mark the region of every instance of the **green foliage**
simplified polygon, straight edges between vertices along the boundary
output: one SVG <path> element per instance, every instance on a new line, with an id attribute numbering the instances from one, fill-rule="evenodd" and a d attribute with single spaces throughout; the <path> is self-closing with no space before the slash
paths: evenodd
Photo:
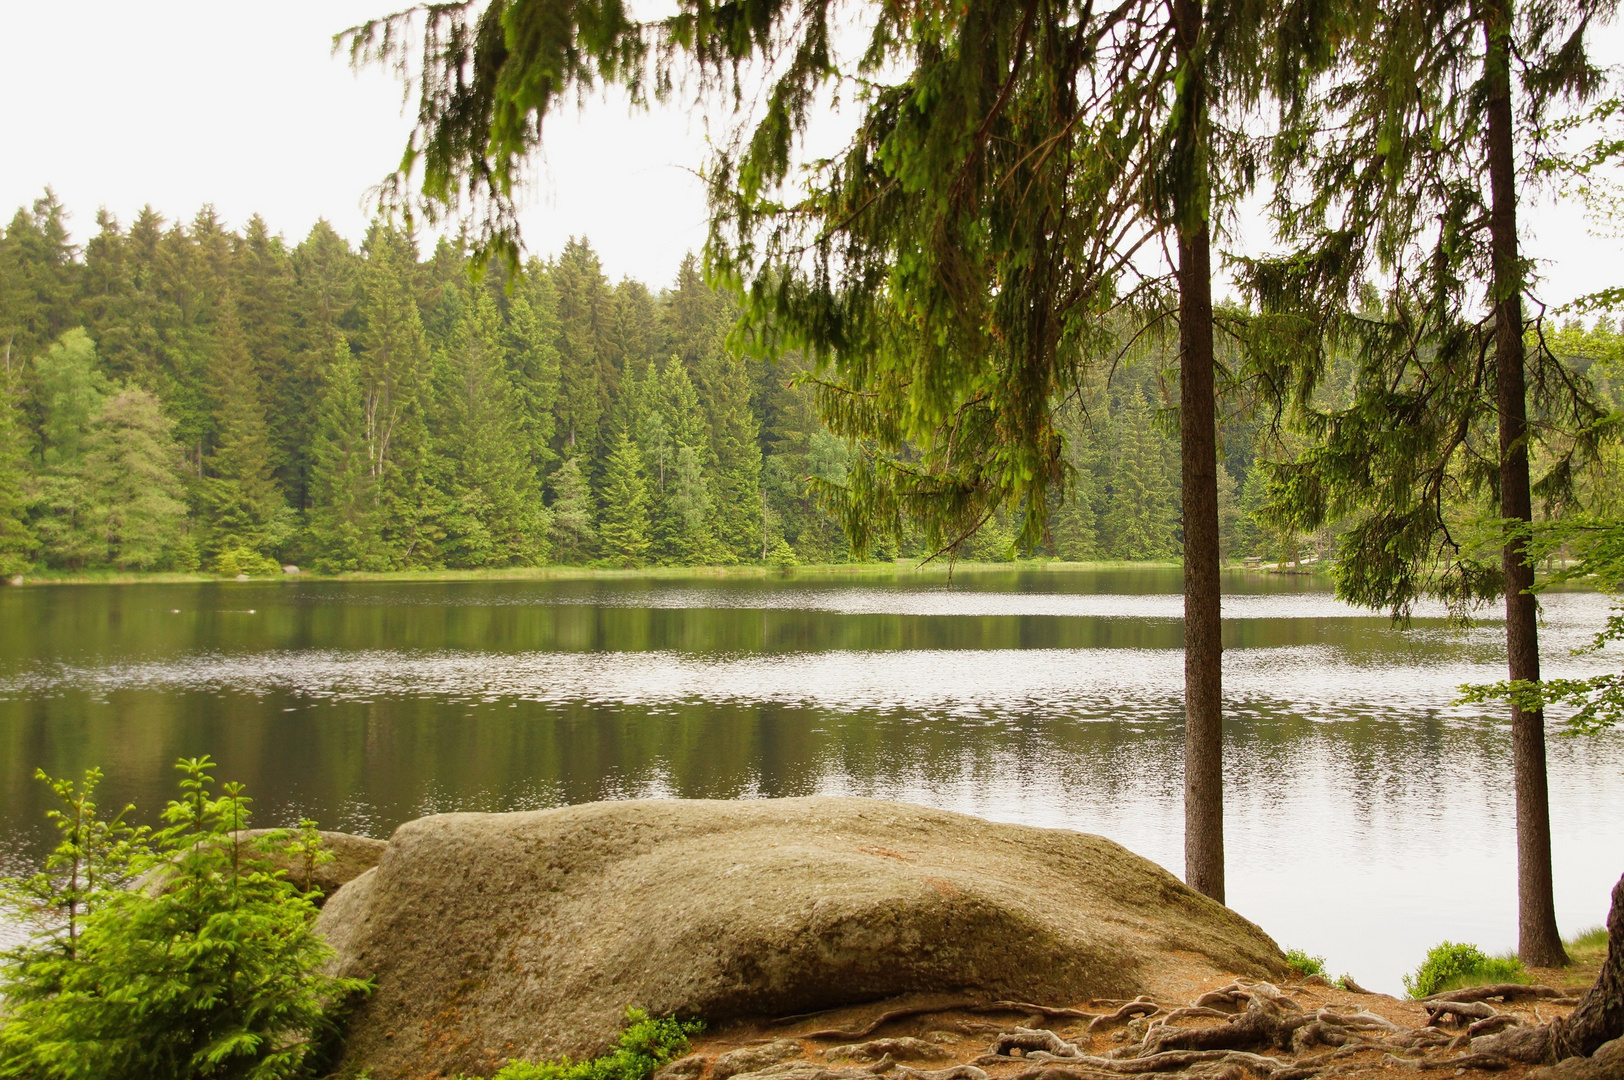
<path id="1" fill-rule="evenodd" d="M 1423 998 L 1439 992 L 1464 986 L 1491 983 L 1526 983 L 1530 978 L 1520 962 L 1513 958 L 1487 956 L 1476 946 L 1445 941 L 1429 950 L 1421 966 L 1411 975 L 1404 976 L 1403 981 L 1407 994 L 1414 999 Z"/>
<path id="2" fill-rule="evenodd" d="M 181 795 L 164 812 L 165 827 L 151 836 L 123 825 L 122 816 L 101 820 L 91 799 L 99 773 L 89 773 L 81 785 L 51 782 L 64 807 L 52 816 L 62 839 L 40 876 L 9 884 L 6 897 L 27 916 L 53 918 L 66 932 L 37 938 L 8 955 L 2 979 L 9 1008 L 0 1020 L 0 1075 L 45 1080 L 143 1080 L 147 1078 L 277 1080 L 305 1075 L 344 1002 L 369 988 L 363 981 L 333 978 L 323 970 L 332 952 L 313 932 L 315 909 L 308 896 L 273 868 L 267 857 L 287 837 L 273 833 L 262 841 L 244 840 L 249 801 L 238 784 L 223 784 L 216 795 L 207 757 L 179 762 Z M 294 839 L 299 855 L 313 861 L 312 829 L 305 827 Z M 126 887 L 138 873 L 144 877 L 141 887 Z"/>
<path id="3" fill-rule="evenodd" d="M 636 566 L 643 564 L 650 546 L 647 486 L 641 452 L 627 434 L 621 433 L 607 462 L 598 532 L 602 555 L 617 565 Z"/>
<path id="4" fill-rule="evenodd" d="M 1294 975 L 1301 977 L 1312 975 L 1324 975 L 1326 971 L 1324 957 L 1312 956 L 1302 949 L 1293 947 L 1286 950 L 1286 956 L 1287 966 Z"/>
<path id="5" fill-rule="evenodd" d="M 99 410 L 110 389 L 107 378 L 99 366 L 94 344 L 84 328 L 78 327 L 66 332 L 35 360 L 35 395 L 41 411 L 42 458 L 47 467 L 62 468 L 74 466 L 80 459 L 80 444 L 90 420 Z"/>
<path id="6" fill-rule="evenodd" d="M 10 380 L 0 381 L 0 576 L 9 576 L 22 572 L 31 562 L 38 540 L 27 520 L 27 501 L 23 487 L 26 475 L 26 455 L 24 430 L 18 415 Z"/>
<path id="7" fill-rule="evenodd" d="M 680 1021 L 670 1018 L 652 1019 L 643 1010 L 628 1008 L 626 1016 L 629 1025 L 608 1054 L 587 1061 L 575 1062 L 568 1059 L 538 1063 L 515 1061 L 509 1063 L 496 1073 L 495 1080 L 647 1080 L 663 1065 L 687 1053 L 690 1037 L 704 1029 L 701 1021 Z"/>
<path id="8" fill-rule="evenodd" d="M 197 557 L 187 527 L 186 488 L 181 474 L 182 453 L 173 436 L 174 423 L 163 414 L 159 401 L 145 390 L 130 387 L 115 394 L 98 411 L 84 439 L 82 472 L 86 503 L 83 526 L 94 537 L 91 561 L 129 569 L 194 569 Z"/>

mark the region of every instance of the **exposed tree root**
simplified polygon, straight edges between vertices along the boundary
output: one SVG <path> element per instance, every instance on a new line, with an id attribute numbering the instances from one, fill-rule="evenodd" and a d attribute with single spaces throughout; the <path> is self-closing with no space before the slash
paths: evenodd
<path id="1" fill-rule="evenodd" d="M 890 1010 L 881 1014 L 862 1029 L 849 1030 L 833 1028 L 814 1031 L 796 1036 L 802 1039 L 834 1039 L 853 1040 L 864 1039 L 886 1024 L 895 1020 L 936 1013 L 958 1011 L 976 1011 L 985 1007 L 986 1003 L 973 999 L 963 999 L 924 1006 L 914 1006 Z M 779 1024 L 792 1023 L 818 1014 L 813 1013 L 781 1018 L 773 1022 Z"/>
<path id="2" fill-rule="evenodd" d="M 1449 1017 L 1454 1017 L 1457 1023 L 1468 1024 L 1473 1021 L 1490 1019 L 1502 1014 L 1484 1001 L 1469 1001 L 1429 999 L 1422 1003 L 1428 1014 L 1427 1026 L 1439 1026 L 1449 1021 Z"/>
<path id="3" fill-rule="evenodd" d="M 936 1070 L 925 1070 L 899 1065 L 891 1075 L 901 1080 L 988 1080 L 988 1074 L 982 1069 L 972 1065 L 963 1064 Z"/>
<path id="4" fill-rule="evenodd" d="M 1102 1026 L 1112 1023 L 1122 1022 L 1138 1016 L 1153 1015 L 1162 1010 L 1159 1005 L 1147 997 L 1142 996 L 1121 1006 L 1112 1012 L 1098 1016 L 1092 1019 L 1089 1026 L 1091 1032 Z"/>
<path id="5" fill-rule="evenodd" d="M 1480 1002 L 1496 998 L 1508 1003 L 1512 1002 L 1546 998 L 1559 999 L 1566 997 L 1565 992 L 1548 986 L 1521 984 L 1489 984 L 1445 991 L 1419 999 L 1424 1003 L 1441 1001 L 1460 1002 Z"/>

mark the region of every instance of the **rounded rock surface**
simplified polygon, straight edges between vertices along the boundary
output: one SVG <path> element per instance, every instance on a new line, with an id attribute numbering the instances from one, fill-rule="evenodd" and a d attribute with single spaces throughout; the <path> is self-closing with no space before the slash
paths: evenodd
<path id="1" fill-rule="evenodd" d="M 968 991 L 994 999 L 1072 1002 L 1094 997 L 1130 998 L 1154 988 L 1157 968 L 1170 960 L 1218 973 L 1281 975 L 1287 970 L 1279 947 L 1256 926 L 1111 841 L 1071 831 L 1004 824 L 912 805 L 849 797 L 741 801 L 635 800 L 508 814 L 445 813 L 397 828 L 377 866 L 334 894 L 316 925 L 335 948 L 341 973 L 374 978 L 378 988 L 350 1019 L 344 1065 L 384 1080 L 492 1072 L 492 1062 L 603 1053 L 621 1028 L 626 1007 L 711 1021 L 800 1013 L 920 991 Z"/>

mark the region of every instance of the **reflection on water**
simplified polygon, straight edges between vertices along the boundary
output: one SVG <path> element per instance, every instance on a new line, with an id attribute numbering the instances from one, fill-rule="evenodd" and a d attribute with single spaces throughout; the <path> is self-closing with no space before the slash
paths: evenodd
<path id="1" fill-rule="evenodd" d="M 99 763 L 109 772 L 107 801 L 133 799 L 149 813 L 170 793 L 173 758 L 207 752 L 256 796 L 261 822 L 316 816 L 326 825 L 382 835 L 403 819 L 438 810 L 540 807 L 614 796 L 758 797 L 829 792 L 893 797 L 1014 821 L 1099 831 L 1178 872 L 1182 859 L 1179 596 L 1177 571 L 1003 573 L 880 582 L 605 582 L 40 588 L 0 591 L 0 807 L 14 863 L 37 857 L 43 837 L 35 766 L 63 775 Z M 1457 684 L 1499 677 L 1504 641 L 1496 623 L 1463 630 L 1423 619 L 1406 631 L 1336 603 L 1313 580 L 1235 576 L 1225 603 L 1229 902 L 1285 943 L 1304 946 L 1384 990 L 1444 936 L 1504 949 L 1514 941 L 1513 841 L 1506 729 L 1493 712 L 1451 706 Z M 1624 737 L 1551 741 L 1559 916 L 1568 931 L 1599 922 L 1624 858 Z M 1578 675 L 1612 659 L 1568 656 L 1606 612 L 1602 597 L 1574 592 L 1546 598 L 1548 671 Z"/>

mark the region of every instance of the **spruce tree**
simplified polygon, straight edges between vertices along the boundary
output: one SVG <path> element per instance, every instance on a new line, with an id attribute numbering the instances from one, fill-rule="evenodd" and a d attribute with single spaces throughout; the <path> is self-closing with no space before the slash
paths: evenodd
<path id="1" fill-rule="evenodd" d="M 48 564 L 76 569 L 104 562 L 105 549 L 93 527 L 83 463 L 83 443 L 92 418 L 98 413 L 111 388 L 99 362 L 94 344 L 82 327 L 67 331 L 34 360 L 34 394 L 40 417 L 42 466 L 33 492 L 35 531 Z"/>
<path id="2" fill-rule="evenodd" d="M 85 436 L 82 470 L 87 495 L 86 529 L 95 536 L 99 549 L 97 562 L 123 569 L 150 569 L 191 570 L 197 566 L 196 547 L 189 535 L 182 453 L 173 436 L 174 422 L 164 415 L 159 400 L 144 389 L 133 387 L 120 391 L 103 404 Z"/>
<path id="3" fill-rule="evenodd" d="M 579 563 L 591 557 L 597 546 L 593 494 L 578 458 L 569 458 L 555 471 L 550 481 L 554 497 L 550 507 L 551 520 L 552 550 L 557 561 L 568 564 Z"/>
<path id="4" fill-rule="evenodd" d="M 606 408 L 609 388 L 603 385 L 599 340 L 611 298 L 598 258 L 584 239 L 571 238 L 550 270 L 557 301 L 558 320 L 559 386 L 556 408 L 555 438 L 560 456 L 568 457 L 591 452 L 597 444 L 599 421 Z"/>
<path id="5" fill-rule="evenodd" d="M 206 459 L 200 494 L 206 532 L 202 551 L 211 567 L 221 573 L 270 572 L 276 568 L 269 555 L 278 539 L 274 531 L 285 502 L 272 474 L 272 449 L 264 416 L 258 372 L 247 352 L 234 302 L 229 293 L 221 303 L 208 381 L 215 435 L 212 451 Z"/>
<path id="6" fill-rule="evenodd" d="M 378 478 L 373 469 L 363 406 L 359 364 L 347 342 L 340 340 L 335 347 L 322 394 L 311 453 L 310 502 L 307 546 L 313 553 L 316 566 L 325 572 L 386 569 L 388 565 L 379 528 L 377 498 Z"/>
<path id="7" fill-rule="evenodd" d="M 0 372 L 0 574 L 8 577 L 20 573 L 31 564 L 38 540 L 27 523 L 27 503 L 24 486 L 27 465 L 25 435 L 15 400 L 14 380 Z"/>
<path id="8" fill-rule="evenodd" d="M 1152 410 L 1137 386 L 1123 400 L 1113 416 L 1115 452 L 1110 475 L 1111 491 L 1103 518 L 1109 553 L 1114 558 L 1131 560 L 1168 558 L 1173 552 L 1173 493 L 1167 474 L 1161 437 L 1155 429 Z"/>
<path id="9" fill-rule="evenodd" d="M 530 461 L 538 477 L 542 476 L 556 458 L 552 445 L 556 424 L 554 412 L 558 398 L 560 373 L 558 303 L 551 276 L 540 262 L 533 259 L 527 266 L 511 303 L 505 333 L 507 371 L 514 389 L 520 424 Z"/>
<path id="10" fill-rule="evenodd" d="M 437 426 L 434 454 L 441 491 L 449 510 L 443 520 L 446 535 L 440 546 L 443 558 L 451 566 L 532 565 L 545 560 L 548 545 L 546 516 L 535 471 L 516 420 L 515 396 L 507 378 L 499 316 L 489 292 L 478 289 L 465 299 L 453 334 L 451 347 L 439 363 Z"/>
<path id="11" fill-rule="evenodd" d="M 749 376 L 742 359 L 719 348 L 700 358 L 697 383 L 709 420 L 711 502 L 715 509 L 715 532 L 724 561 L 755 561 L 761 557 L 761 519 L 759 499 L 761 464 L 757 422 L 751 408 Z"/>
<path id="12" fill-rule="evenodd" d="M 644 564 L 650 546 L 650 529 L 647 488 L 641 453 L 636 444 L 625 432 L 617 438 L 606 464 L 598 532 L 602 557 L 618 565 L 637 566 Z"/>
<path id="13" fill-rule="evenodd" d="M 1259 303 L 1278 363 L 1267 382 L 1301 410 L 1303 424 L 1320 444 L 1278 472 L 1276 512 L 1283 524 L 1311 531 L 1336 518 L 1352 518 L 1339 563 L 1338 591 L 1345 599 L 1405 616 L 1416 597 L 1431 594 L 1461 606 L 1503 595 L 1510 680 L 1537 684 L 1540 677 L 1537 615 L 1527 543 L 1533 520 L 1532 454 L 1547 459 L 1538 494 L 1555 503 L 1570 496 L 1574 472 L 1595 457 L 1606 411 L 1583 378 L 1575 378 L 1541 345 L 1528 352 L 1524 303 L 1530 289 L 1519 234 L 1519 161 L 1535 159 L 1553 108 L 1595 95 L 1605 76 L 1590 57 L 1587 34 L 1615 5 L 1573 0 L 1519 6 L 1511 0 L 1414 1 L 1350 8 L 1328 86 L 1298 100 L 1277 148 L 1277 215 L 1298 249 L 1256 263 L 1242 281 Z M 1554 911 L 1543 713 L 1511 702 L 1518 854 L 1519 957 L 1531 967 L 1566 963 Z M 1451 511 L 1473 504 L 1499 522 L 1494 554 L 1470 550 Z M 1325 355 L 1343 350 L 1354 356 L 1351 404 L 1331 409 L 1317 395 L 1330 378 Z M 1361 285 L 1372 278 L 1390 286 L 1379 299 Z"/>
<path id="14" fill-rule="evenodd" d="M 360 284 L 358 314 L 361 324 L 356 333 L 363 426 L 369 470 L 376 486 L 380 534 L 391 567 L 433 565 L 439 536 L 424 514 L 429 498 L 426 470 L 429 439 L 424 412 L 429 355 L 419 311 L 411 285 L 413 251 L 405 238 L 376 224 L 369 234 Z"/>

